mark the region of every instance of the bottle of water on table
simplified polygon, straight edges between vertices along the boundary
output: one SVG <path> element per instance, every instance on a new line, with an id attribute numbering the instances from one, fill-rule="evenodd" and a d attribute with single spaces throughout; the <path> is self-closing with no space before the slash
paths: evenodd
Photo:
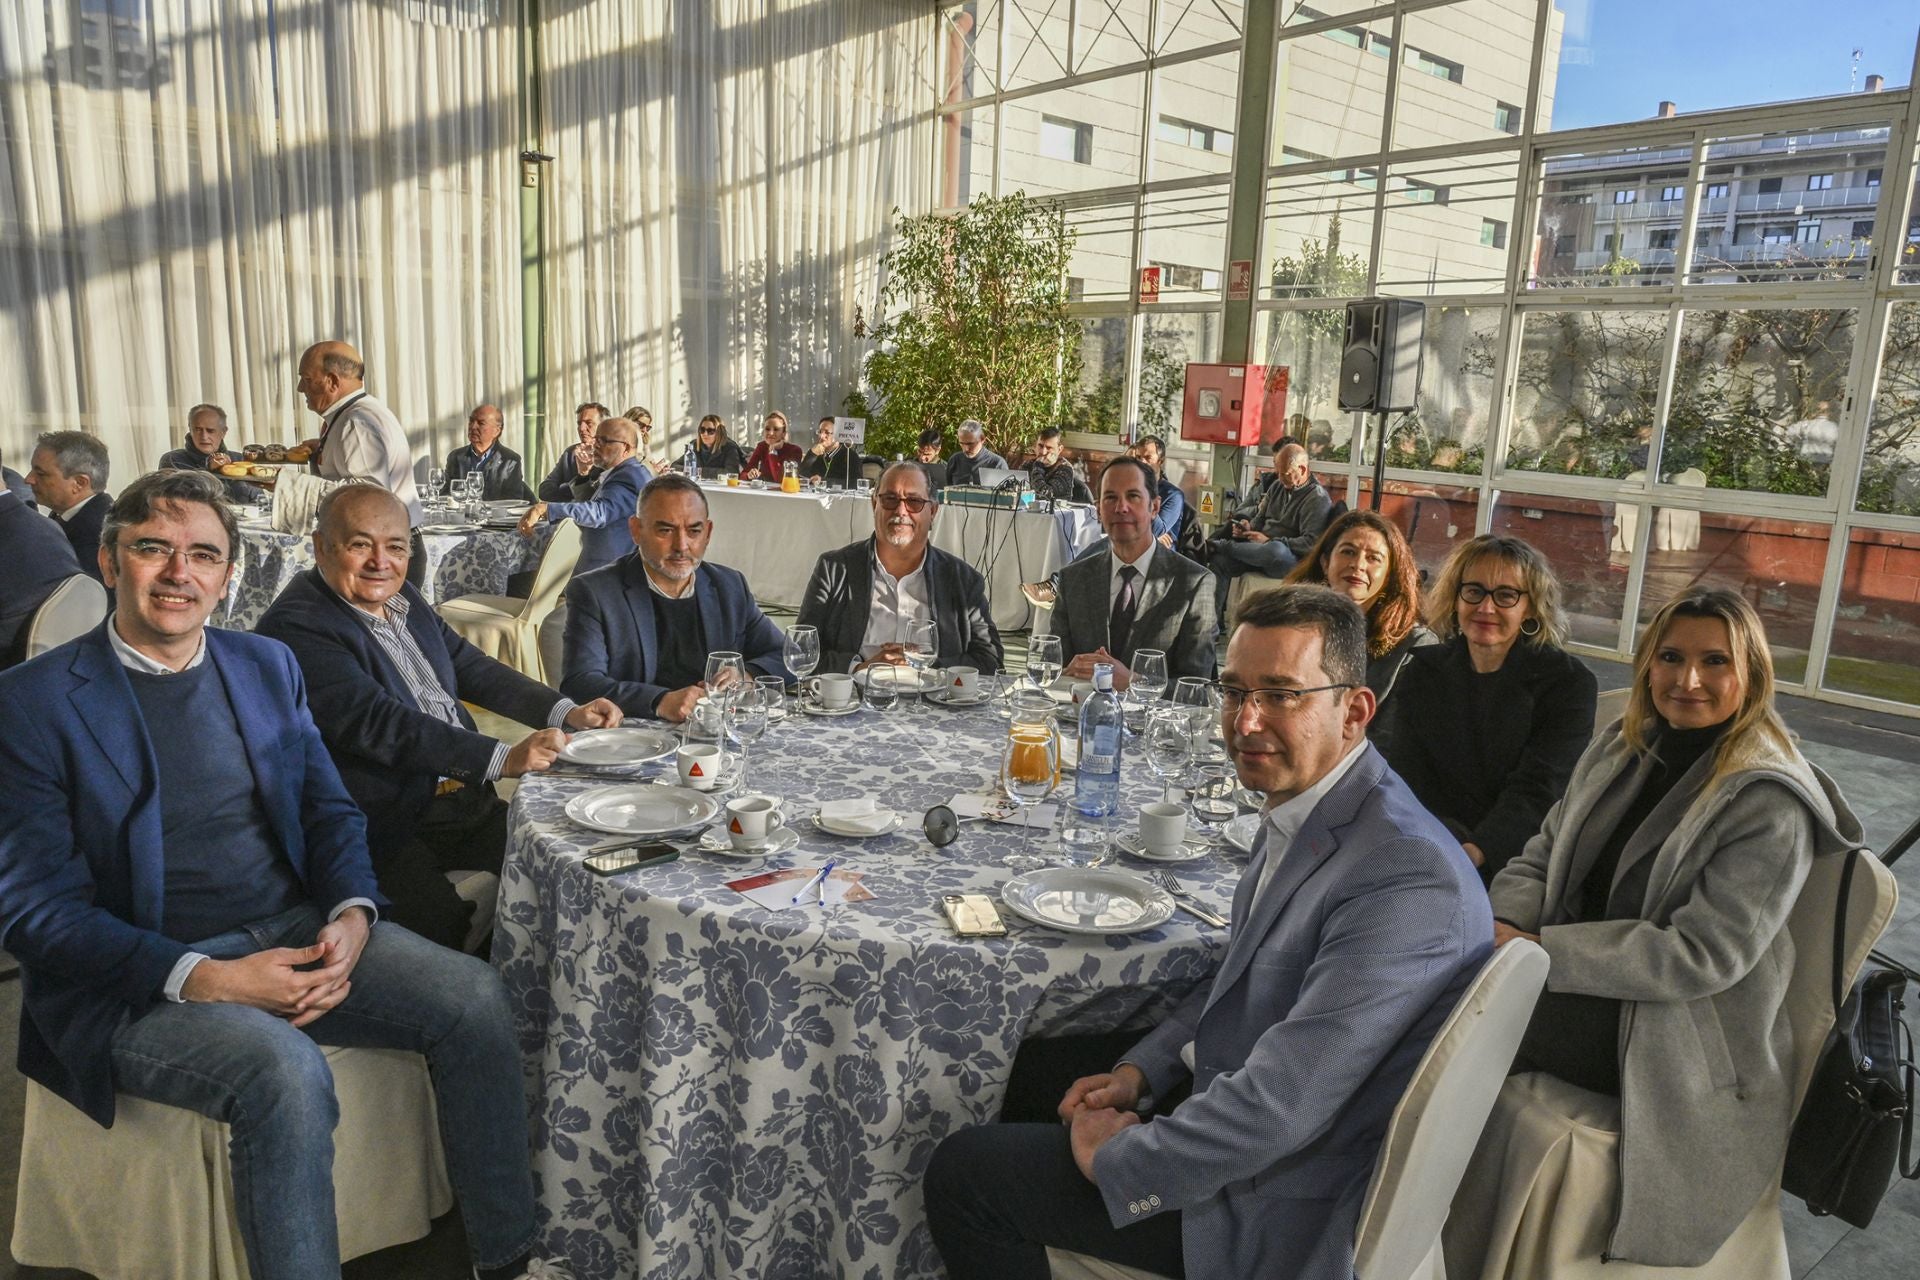
<path id="1" fill-rule="evenodd" d="M 690 441 L 686 447 L 683 464 L 685 476 L 697 481 L 699 477 L 699 472 L 697 456 L 695 445 Z"/>
<path id="2" fill-rule="evenodd" d="M 1093 672 L 1094 692 L 1084 700 L 1079 712 L 1079 751 L 1074 791 L 1063 826 L 1062 843 L 1069 864 L 1076 866 L 1094 866 L 1105 860 L 1112 823 L 1118 809 L 1119 781 L 1125 734 L 1123 714 L 1118 695 L 1114 692 L 1111 665 L 1098 663 Z"/>

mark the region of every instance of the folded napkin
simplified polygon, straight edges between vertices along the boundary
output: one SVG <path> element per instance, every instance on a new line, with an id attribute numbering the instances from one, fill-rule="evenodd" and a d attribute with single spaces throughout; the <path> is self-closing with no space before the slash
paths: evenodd
<path id="1" fill-rule="evenodd" d="M 871 797 L 826 801 L 819 806 L 818 816 L 826 823 L 849 832 L 861 834 L 877 834 L 887 829 L 895 820 L 896 815 L 892 811 L 879 809 Z"/>

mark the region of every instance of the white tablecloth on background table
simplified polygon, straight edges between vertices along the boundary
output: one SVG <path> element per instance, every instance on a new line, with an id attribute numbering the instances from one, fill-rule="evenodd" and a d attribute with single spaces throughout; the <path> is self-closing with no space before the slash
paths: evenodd
<path id="1" fill-rule="evenodd" d="M 911 818 L 904 830 L 865 842 L 828 836 L 803 821 L 797 850 L 752 862 L 692 851 L 670 865 L 603 878 L 581 865 L 583 849 L 609 838 L 569 824 L 563 806 L 598 780 L 529 776 L 514 797 L 493 956 L 515 1010 L 532 1102 L 535 1183 L 544 1248 L 581 1280 L 664 1276 L 913 1278 L 943 1275 L 925 1223 L 921 1183 L 934 1146 L 951 1131 L 996 1119 L 1016 1050 L 1026 1037 L 1110 1031 L 1155 1022 L 1218 965 L 1226 934 L 1178 913 L 1162 927 L 1129 937 L 1082 937 L 1029 925 L 1008 913 L 1009 938 L 962 940 L 951 935 L 939 903 L 943 892 L 997 892 L 1011 873 L 998 860 L 1043 838 L 1010 825 L 963 823 L 958 843 L 937 851 L 918 829 L 923 810 L 960 792 L 990 791 L 1006 729 L 996 712 L 927 708 L 918 720 L 904 710 L 831 719 L 796 716 L 774 727 L 756 748 L 753 783 L 809 813 L 823 800 L 868 794 Z M 817 866 L 829 855 L 862 874 L 875 899 L 837 908 L 761 909 L 725 887 L 724 882 L 774 867 Z M 1214 855 L 1176 869 L 1206 905 L 1225 912 L 1244 860 Z M 1158 791 L 1138 760 L 1126 761 L 1122 824 Z"/>
<path id="2" fill-rule="evenodd" d="M 705 486 L 715 529 L 707 558 L 745 573 L 753 596 L 762 604 L 797 609 L 818 555 L 873 535 L 872 501 L 850 493 L 785 493 L 739 487 Z M 1045 579 L 1102 534 L 1091 508 L 1066 508 L 1053 513 L 943 504 L 936 516 L 932 544 L 967 561 L 985 575 L 994 623 L 1003 631 L 1028 629 L 1033 611 L 1019 589 L 1021 583 Z"/>

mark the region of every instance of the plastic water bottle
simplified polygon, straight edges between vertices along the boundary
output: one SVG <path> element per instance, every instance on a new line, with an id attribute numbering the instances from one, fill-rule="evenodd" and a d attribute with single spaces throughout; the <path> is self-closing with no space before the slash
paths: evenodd
<path id="1" fill-rule="evenodd" d="M 1105 860 L 1111 823 L 1118 808 L 1119 782 L 1125 733 L 1121 702 L 1113 690 L 1111 665 L 1099 663 L 1094 670 L 1095 691 L 1081 705 L 1079 720 L 1079 754 L 1076 768 L 1074 794 L 1063 826 L 1062 844 L 1070 865 L 1091 867 Z"/>
<path id="2" fill-rule="evenodd" d="M 690 478 L 697 480 L 699 476 L 699 470 L 695 445 L 690 441 L 686 448 L 684 458 L 684 474 Z"/>

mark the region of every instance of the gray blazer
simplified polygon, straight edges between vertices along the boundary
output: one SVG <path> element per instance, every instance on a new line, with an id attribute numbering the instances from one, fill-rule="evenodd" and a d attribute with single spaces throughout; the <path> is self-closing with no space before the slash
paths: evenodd
<path id="1" fill-rule="evenodd" d="M 1654 861 L 1641 919 L 1564 923 L 1584 876 L 1645 778 L 1651 762 L 1629 749 L 1615 721 L 1592 742 L 1539 834 L 1495 878 L 1489 891 L 1496 917 L 1538 934 L 1550 958 L 1549 989 L 1621 1000 L 1621 1197 L 1606 1251 L 1612 1257 L 1652 1266 L 1697 1266 L 1705 1264 L 1781 1174 L 1796 1076 L 1784 1004 L 1795 955 L 1786 923 L 1813 860 L 1859 845 L 1862 828 L 1830 778 L 1791 748 L 1765 747 L 1710 792 L 1701 793 L 1713 756 L 1704 757 L 1649 815 L 1621 853 L 1614 883 L 1643 858 Z"/>
<path id="2" fill-rule="evenodd" d="M 1116 1227 L 1179 1209 L 1187 1275 L 1289 1278 L 1293 1280 L 1352 1280 L 1354 1229 L 1387 1124 L 1426 1048 L 1492 950 L 1492 918 L 1476 873 L 1457 841 L 1431 816 L 1370 746 L 1320 802 L 1285 851 L 1259 847 L 1235 896 L 1229 945 L 1213 982 L 1199 987 L 1127 1056 L 1159 1096 L 1188 1073 L 1179 1049 L 1193 1042 L 1192 1096 L 1169 1115 L 1118 1132 L 1095 1155 L 1094 1177 Z M 1283 855 L 1264 894 L 1253 893 L 1270 858 Z"/>
<path id="3" fill-rule="evenodd" d="M 1206 568 L 1178 553 L 1156 547 L 1140 590 L 1128 652 L 1113 655 L 1130 668 L 1134 652 L 1143 647 L 1166 652 L 1170 681 L 1189 675 L 1211 680 L 1216 675 L 1214 577 Z M 1070 663 L 1075 656 L 1108 647 L 1109 635 L 1112 558 L 1110 553 L 1074 561 L 1059 571 L 1058 599 L 1053 614 L 1054 631 L 1061 639 L 1063 662 Z"/>

